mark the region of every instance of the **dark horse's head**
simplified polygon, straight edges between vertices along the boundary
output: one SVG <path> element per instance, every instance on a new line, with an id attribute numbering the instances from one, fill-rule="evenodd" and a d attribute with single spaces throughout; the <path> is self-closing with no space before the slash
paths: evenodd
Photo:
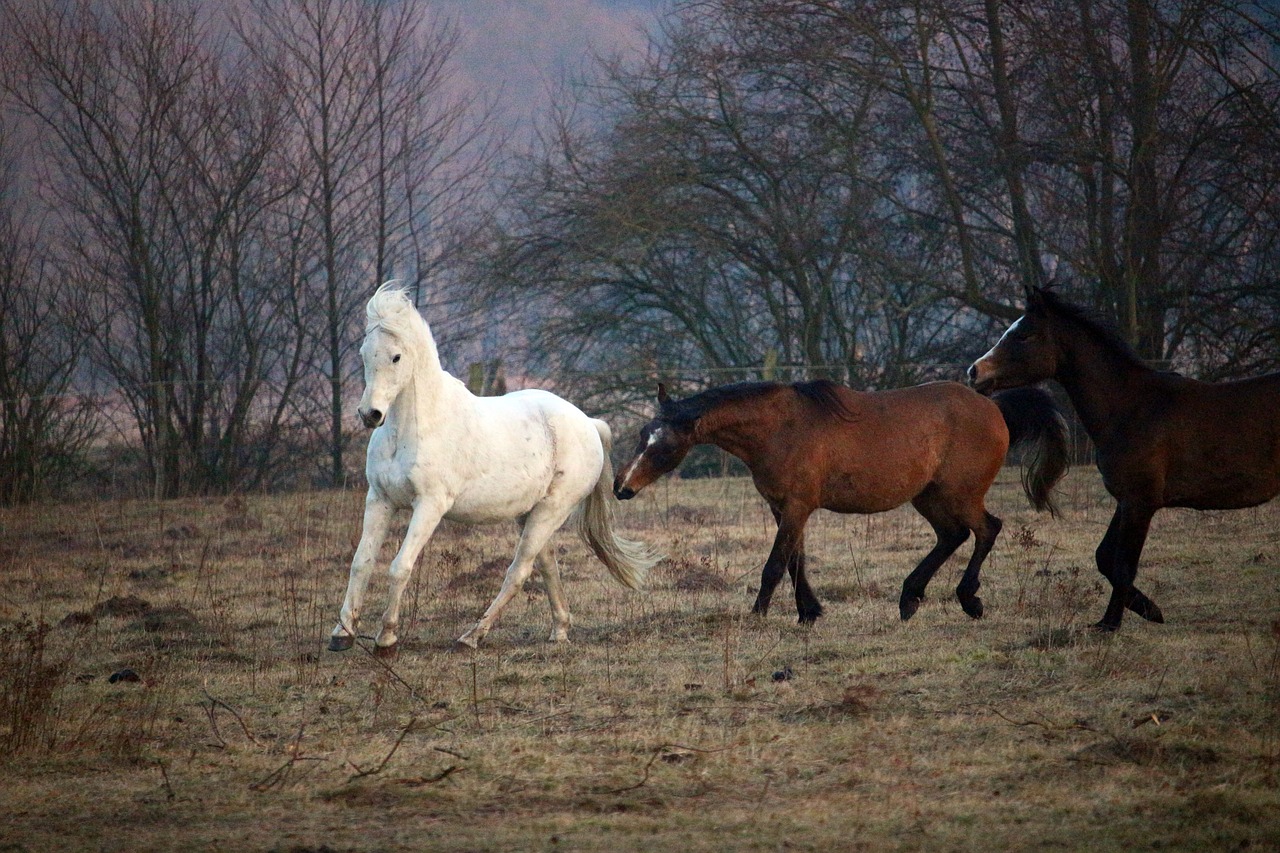
<path id="1" fill-rule="evenodd" d="M 1054 376 L 1058 372 L 1061 349 L 1055 337 L 1055 325 L 1052 321 L 1052 309 L 1058 304 L 1058 298 L 1052 292 L 1039 288 L 1028 288 L 1025 313 L 1009 327 L 993 348 L 970 366 L 967 373 L 970 384 L 981 393 L 988 394 L 997 390 L 1034 384 Z"/>
<path id="2" fill-rule="evenodd" d="M 614 494 L 618 499 L 627 500 L 658 478 L 676 468 L 696 443 L 694 436 L 696 418 L 682 417 L 668 395 L 664 385 L 659 383 L 657 396 L 658 414 L 642 428 L 635 454 L 632 460 L 619 471 L 614 483 Z"/>

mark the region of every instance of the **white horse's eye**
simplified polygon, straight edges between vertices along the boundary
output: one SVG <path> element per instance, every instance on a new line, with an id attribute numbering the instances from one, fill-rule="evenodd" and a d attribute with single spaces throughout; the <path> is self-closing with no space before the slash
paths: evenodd
<path id="1" fill-rule="evenodd" d="M 397 363 L 401 360 L 401 355 L 399 354 L 395 354 L 392 359 L 392 363 Z"/>

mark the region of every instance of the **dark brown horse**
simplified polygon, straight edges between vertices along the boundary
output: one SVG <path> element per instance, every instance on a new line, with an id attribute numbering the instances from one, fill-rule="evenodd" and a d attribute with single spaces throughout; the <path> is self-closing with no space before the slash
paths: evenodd
<path id="1" fill-rule="evenodd" d="M 963 610 L 974 619 L 982 616 L 978 573 L 1003 524 L 985 509 L 984 498 L 1004 461 L 1011 441 L 1036 440 L 1038 449 L 1023 481 L 1028 496 L 1038 508 L 1050 508 L 1049 491 L 1067 468 L 1065 426 L 1049 395 L 1035 388 L 998 396 L 994 402 L 953 381 L 863 394 L 825 380 L 797 384 L 743 383 L 715 388 L 675 402 L 659 385 L 659 414 L 642 429 L 635 458 L 615 478 L 614 494 L 623 501 L 677 466 L 695 444 L 714 444 L 743 460 L 772 511 L 779 530 L 763 571 L 754 613 L 764 614 L 785 570 L 793 580 L 800 623 L 812 623 L 823 611 L 805 576 L 804 529 L 809 516 L 819 508 L 845 513 L 878 513 L 909 502 L 931 523 L 938 543 L 904 581 L 900 602 L 901 617 L 908 620 L 916 611 L 936 570 L 973 533 L 976 545 L 956 592 Z"/>
<path id="2" fill-rule="evenodd" d="M 1153 622 L 1164 622 L 1160 609 L 1134 585 L 1138 562 L 1154 513 L 1161 508 L 1230 509 L 1260 505 L 1280 493 L 1280 373 L 1235 382 L 1205 383 L 1147 367 L 1115 333 L 1049 290 L 1029 289 L 1026 310 L 988 353 L 968 368 L 973 387 L 985 392 L 1055 379 L 1065 388 L 1097 449 L 1097 463 L 1107 489 L 1117 500 L 1116 511 L 1096 552 L 1097 568 L 1112 584 L 1112 595 L 1098 629 L 1117 630 L 1126 607 Z"/>

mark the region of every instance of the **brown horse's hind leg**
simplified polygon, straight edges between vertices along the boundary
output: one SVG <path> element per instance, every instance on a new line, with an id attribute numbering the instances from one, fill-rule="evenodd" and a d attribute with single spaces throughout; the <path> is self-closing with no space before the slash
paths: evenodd
<path id="1" fill-rule="evenodd" d="M 808 583 L 805 571 L 805 558 L 802 539 L 788 564 L 788 570 L 794 586 L 799 624 L 812 624 L 822 615 L 823 609 L 816 595 Z"/>
<path id="2" fill-rule="evenodd" d="M 984 523 L 981 529 L 975 529 L 975 546 L 968 564 L 956 591 L 957 597 L 965 613 L 975 620 L 983 616 L 983 604 L 977 593 L 980 586 L 979 574 L 982 564 L 992 548 L 1003 526 L 1001 520 L 988 512 L 984 512 Z"/>

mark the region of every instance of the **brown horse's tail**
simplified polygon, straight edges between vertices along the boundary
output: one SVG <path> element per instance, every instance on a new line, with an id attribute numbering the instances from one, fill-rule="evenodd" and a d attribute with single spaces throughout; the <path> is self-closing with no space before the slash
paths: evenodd
<path id="1" fill-rule="evenodd" d="M 1049 493 L 1064 474 L 1069 464 L 1069 447 L 1066 421 L 1051 395 L 1041 388 L 1027 387 L 1002 391 L 991 395 L 1003 416 L 1010 434 L 1010 447 L 1034 441 L 1034 448 L 1024 462 L 1022 484 L 1029 499 L 1038 510 L 1047 510 L 1056 517 L 1059 512 Z"/>

